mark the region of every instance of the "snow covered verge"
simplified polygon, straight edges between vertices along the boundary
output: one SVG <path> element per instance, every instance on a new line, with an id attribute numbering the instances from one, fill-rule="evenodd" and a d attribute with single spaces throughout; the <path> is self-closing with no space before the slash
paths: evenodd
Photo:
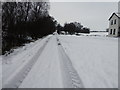
<path id="1" fill-rule="evenodd" d="M 19 69 L 20 69 L 26 65 L 33 57 L 34 56 L 36 55 L 39 49 L 39 48 L 43 46 L 45 42 L 50 36 L 45 37 L 47 38 L 40 39 L 34 42 L 32 42 L 28 44 L 25 45 L 25 46 L 15 49 L 14 52 L 7 56 L 4 55 L 0 57 L 1 58 L 3 59 L 1 61 L 2 65 L 1 63 L 2 71 L 1 69 L 2 73 L 2 77 L 1 82 L 2 80 L 3 84 L 8 82 L 9 80 L 13 78 L 13 76 L 14 76 L 18 73 Z"/>
<path id="2" fill-rule="evenodd" d="M 66 52 L 70 58 L 74 67 L 78 73 L 86 89 L 87 88 L 118 88 L 118 40 L 117 38 L 103 37 L 95 37 L 79 36 L 75 36 L 67 35 L 69 36 L 61 35 L 60 34 L 59 38 Z"/>

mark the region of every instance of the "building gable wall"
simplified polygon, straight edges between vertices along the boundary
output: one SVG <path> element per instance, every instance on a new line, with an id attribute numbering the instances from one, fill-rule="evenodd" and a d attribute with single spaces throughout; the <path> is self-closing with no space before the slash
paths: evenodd
<path id="1" fill-rule="evenodd" d="M 118 36 L 118 33 L 120 25 L 120 19 L 114 14 L 111 18 L 109 22 L 109 30 L 108 35 L 111 36 Z M 115 21 L 116 19 L 116 23 L 115 25 Z M 113 25 L 112 23 L 113 21 Z"/>

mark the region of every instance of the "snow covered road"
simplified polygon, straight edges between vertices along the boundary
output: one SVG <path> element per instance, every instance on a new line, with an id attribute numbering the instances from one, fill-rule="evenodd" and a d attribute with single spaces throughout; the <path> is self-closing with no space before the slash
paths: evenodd
<path id="1" fill-rule="evenodd" d="M 58 51 L 57 47 L 56 38 L 54 37 L 52 37 L 48 44 L 46 46 L 43 52 L 39 58 L 38 59 L 38 60 L 30 72 L 21 85 L 20 88 L 61 88 L 63 87 L 62 82 L 61 70 L 60 66 L 60 62 L 58 56 Z"/>
<path id="2" fill-rule="evenodd" d="M 117 50 L 118 48 L 117 43 L 117 39 L 113 38 L 99 37 L 91 37 L 83 36 L 79 37 L 73 36 L 64 36 L 50 35 L 42 39 L 37 41 L 29 47 L 28 48 L 28 49 L 21 52 L 16 55 L 4 57 L 3 68 L 3 87 L 6 88 L 117 88 L 118 86 L 118 61 Z"/>
<path id="3" fill-rule="evenodd" d="M 61 67 L 63 80 L 64 88 L 84 88 L 84 86 L 76 70 L 75 70 L 69 57 L 65 52 L 63 47 L 61 43 L 57 37 L 57 39 L 59 52 Z"/>

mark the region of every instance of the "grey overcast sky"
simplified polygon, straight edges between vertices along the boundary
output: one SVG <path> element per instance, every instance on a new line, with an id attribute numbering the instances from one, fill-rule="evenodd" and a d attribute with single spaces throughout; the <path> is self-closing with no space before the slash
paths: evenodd
<path id="1" fill-rule="evenodd" d="M 107 27 L 108 29 L 108 19 L 111 15 L 114 12 L 118 12 L 118 3 L 116 2 L 51 2 L 50 5 L 50 15 L 54 17 L 58 22 L 59 23 L 62 25 L 64 25 L 65 22 L 72 22 L 76 21 L 81 23 L 83 26 L 88 27 L 92 30 L 106 30 Z"/>

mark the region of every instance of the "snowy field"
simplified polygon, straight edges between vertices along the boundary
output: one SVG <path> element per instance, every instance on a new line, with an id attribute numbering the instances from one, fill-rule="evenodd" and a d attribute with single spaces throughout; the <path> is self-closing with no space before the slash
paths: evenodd
<path id="1" fill-rule="evenodd" d="M 90 34 L 83 34 L 81 35 L 90 36 L 100 36 L 104 37 L 108 35 L 108 32 L 90 32 Z"/>
<path id="2" fill-rule="evenodd" d="M 50 35 L 44 38 L 31 43 L 17 49 L 14 52 L 7 56 L 2 56 L 2 73 L 3 87 L 6 88 L 6 87 L 11 88 L 9 87 L 16 88 L 66 88 L 64 87 L 71 88 L 82 88 L 80 87 L 89 88 L 117 88 L 118 86 L 118 38 L 106 37 L 103 34 L 99 36 L 83 35 L 84 36 L 67 35 Z"/>
<path id="3" fill-rule="evenodd" d="M 87 36 L 89 37 L 81 36 L 83 37 L 69 36 L 59 36 L 61 42 L 66 52 L 69 56 L 75 68 L 78 72 L 86 88 L 93 88 L 91 87 L 98 88 L 111 88 L 118 87 L 118 42 L 117 38 L 101 37 L 93 37 Z"/>

